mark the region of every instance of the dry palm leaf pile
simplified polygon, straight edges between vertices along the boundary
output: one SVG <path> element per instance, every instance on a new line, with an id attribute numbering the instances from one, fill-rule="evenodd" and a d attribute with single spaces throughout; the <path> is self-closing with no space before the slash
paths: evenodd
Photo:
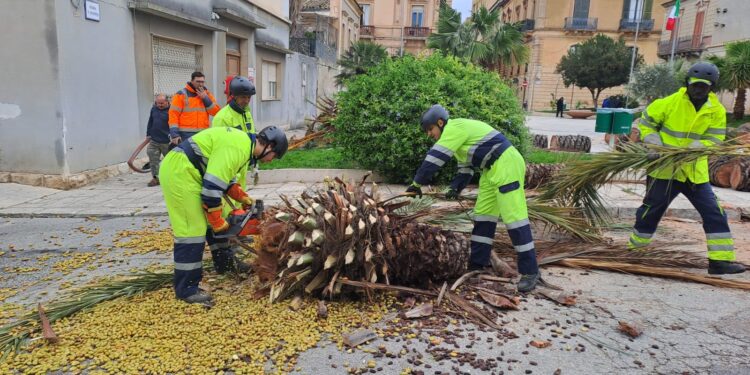
<path id="1" fill-rule="evenodd" d="M 337 102 L 333 99 L 327 97 L 323 97 L 318 99 L 316 106 L 318 114 L 308 125 L 306 135 L 299 139 L 291 139 L 288 150 L 293 150 L 304 146 L 310 142 L 317 140 L 331 133 L 335 130 L 332 123 L 338 112 Z"/>

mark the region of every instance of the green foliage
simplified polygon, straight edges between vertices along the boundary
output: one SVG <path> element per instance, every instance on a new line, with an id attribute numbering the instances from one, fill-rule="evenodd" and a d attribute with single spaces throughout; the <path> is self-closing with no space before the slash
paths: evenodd
<path id="1" fill-rule="evenodd" d="M 421 130 L 419 123 L 421 114 L 434 103 L 443 104 L 450 112 L 452 118 L 469 118 L 484 121 L 504 133 L 523 154 L 529 146 L 528 130 L 524 125 L 524 114 L 513 91 L 504 84 L 496 74 L 485 72 L 471 64 L 466 65 L 454 58 L 436 53 L 426 58 L 405 57 L 386 61 L 370 70 L 367 74 L 356 76 L 347 82 L 347 90 L 338 94 L 339 111 L 334 123 L 336 144 L 343 148 L 346 155 L 365 168 L 377 171 L 393 182 L 409 183 L 433 143 Z M 455 171 L 455 164 L 444 167 L 438 181 L 446 182 Z"/>
<path id="2" fill-rule="evenodd" d="M 337 84 L 342 85 L 346 79 L 350 78 L 357 75 L 366 73 L 372 67 L 380 63 L 388 58 L 388 54 L 386 50 L 383 46 L 367 41 L 356 41 L 338 62 L 342 69 L 340 74 L 336 76 Z"/>
<path id="3" fill-rule="evenodd" d="M 733 117 L 738 120 L 743 118 L 746 99 L 746 91 L 750 86 L 750 41 L 743 41 L 739 42 L 728 43 L 725 48 L 725 57 L 711 57 L 710 61 L 717 65 L 720 71 L 720 76 L 719 89 L 733 91 L 737 91 L 733 111 Z"/>
<path id="4" fill-rule="evenodd" d="M 350 159 L 345 157 L 341 148 L 314 148 L 307 150 L 292 150 L 286 153 L 282 159 L 277 159 L 269 163 L 264 163 L 260 164 L 260 169 L 265 170 L 273 169 L 296 168 L 316 168 L 347 169 L 358 168 L 358 165 Z"/>
<path id="5" fill-rule="evenodd" d="M 676 60 L 673 67 L 668 64 L 657 64 L 641 66 L 634 72 L 633 81 L 628 85 L 627 89 L 631 95 L 648 103 L 656 99 L 671 95 L 684 85 L 685 75 L 685 68 L 684 60 Z"/>
<path id="6" fill-rule="evenodd" d="M 428 37 L 428 47 L 440 51 L 445 55 L 454 56 L 466 62 L 471 62 L 484 67 L 489 70 L 493 70 L 501 64 L 523 63 L 528 60 L 529 52 L 524 42 L 524 36 L 515 25 L 503 23 L 500 19 L 499 10 L 489 11 L 484 7 L 473 13 L 467 21 L 462 23 L 460 13 L 449 7 L 441 7 L 438 22 L 437 32 Z"/>
<path id="7" fill-rule="evenodd" d="M 595 109 L 598 105 L 598 99 L 601 92 L 605 89 L 618 86 L 628 82 L 630 71 L 632 52 L 625 44 L 624 40 L 621 36 L 617 41 L 603 34 L 597 35 L 576 46 L 570 48 L 567 55 L 563 56 L 557 66 L 556 72 L 562 74 L 563 81 L 566 87 L 572 85 L 588 89 L 591 93 Z M 636 66 L 643 61 L 642 55 L 638 54 L 636 61 Z"/>
<path id="8" fill-rule="evenodd" d="M 537 148 L 533 148 L 525 157 L 526 162 L 530 164 L 559 164 L 581 159 L 584 160 L 591 160 L 591 154 L 584 153 L 562 152 L 551 151 Z"/>

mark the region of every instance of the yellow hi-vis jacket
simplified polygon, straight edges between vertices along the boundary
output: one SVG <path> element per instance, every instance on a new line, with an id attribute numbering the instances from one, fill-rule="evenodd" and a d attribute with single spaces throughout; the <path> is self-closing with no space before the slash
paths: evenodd
<path id="1" fill-rule="evenodd" d="M 653 101 L 643 113 L 639 123 L 640 137 L 644 142 L 659 140 L 667 147 L 678 147 L 683 148 L 700 146 L 698 143 L 708 147 L 720 144 L 724 141 L 726 133 L 726 110 L 712 91 L 708 99 L 697 113 L 689 98 L 685 86 L 670 96 Z M 694 162 L 653 170 L 648 176 L 660 179 L 672 179 L 682 182 L 688 180 L 697 184 L 709 182 L 709 175 L 707 157 L 702 157 Z"/>

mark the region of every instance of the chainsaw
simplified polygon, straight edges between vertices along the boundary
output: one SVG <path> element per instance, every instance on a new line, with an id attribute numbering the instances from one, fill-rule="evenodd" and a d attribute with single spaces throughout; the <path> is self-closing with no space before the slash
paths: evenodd
<path id="1" fill-rule="evenodd" d="M 232 205 L 232 210 L 226 220 L 230 227 L 225 231 L 213 236 L 218 239 L 233 239 L 238 240 L 241 238 L 248 238 L 252 235 L 256 235 L 260 234 L 260 223 L 263 218 L 264 206 L 262 200 L 255 200 L 253 204 L 247 209 L 237 208 Z M 231 202 L 228 198 L 226 202 Z"/>

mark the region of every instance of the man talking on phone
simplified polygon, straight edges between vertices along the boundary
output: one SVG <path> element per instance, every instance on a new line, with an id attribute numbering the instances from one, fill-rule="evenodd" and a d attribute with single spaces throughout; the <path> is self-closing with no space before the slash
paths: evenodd
<path id="1" fill-rule="evenodd" d="M 205 86 L 205 77 L 203 73 L 197 71 L 192 73 L 190 82 L 187 82 L 186 86 L 175 94 L 173 97 L 169 113 L 170 141 L 175 145 L 191 137 L 202 130 L 206 129 L 210 126 L 209 116 L 214 116 L 220 109 L 214 97 Z"/>

